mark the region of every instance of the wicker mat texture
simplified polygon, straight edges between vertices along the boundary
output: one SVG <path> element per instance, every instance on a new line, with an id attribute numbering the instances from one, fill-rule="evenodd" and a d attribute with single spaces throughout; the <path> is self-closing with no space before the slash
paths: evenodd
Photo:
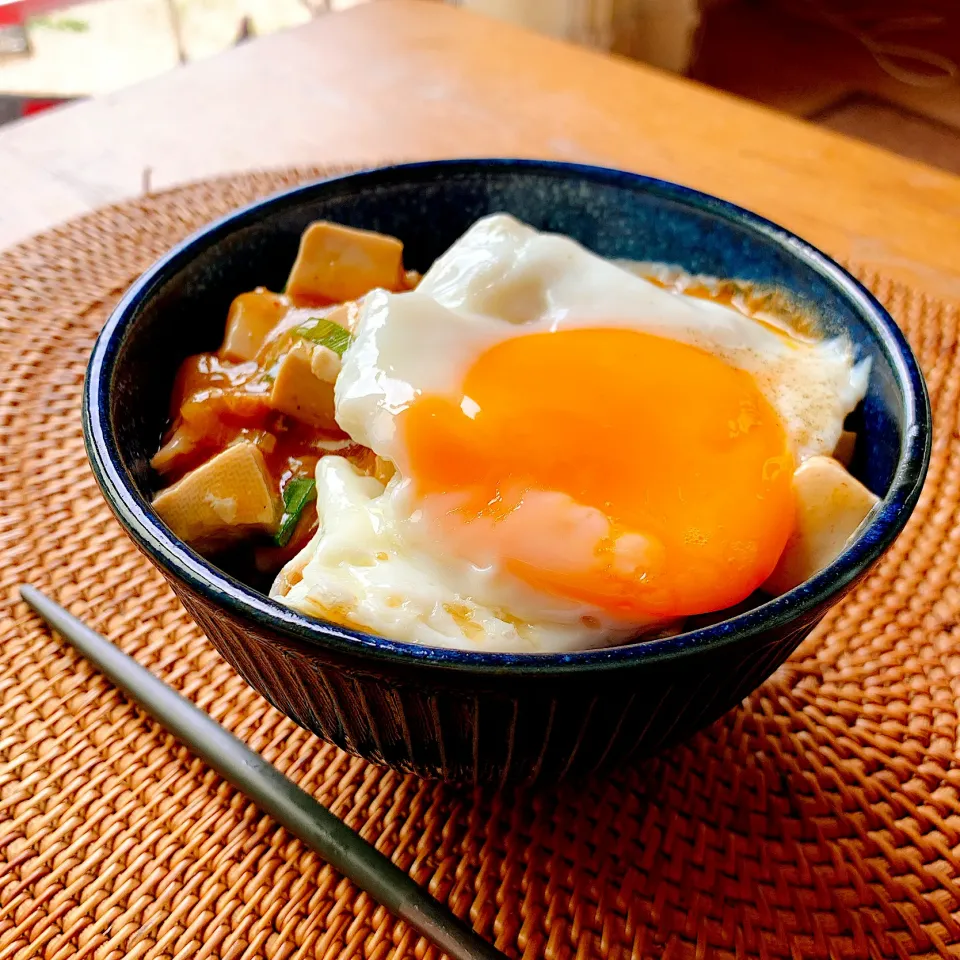
<path id="1" fill-rule="evenodd" d="M 436 951 L 339 876 L 199 762 L 42 626 L 16 598 L 16 585 L 26 579 L 47 590 L 223 723 L 367 837 L 511 957 L 668 959 L 960 957 L 960 508 L 958 312 L 873 273 L 859 272 L 906 330 L 929 380 L 937 426 L 927 490 L 910 525 L 877 570 L 761 689 L 713 727 L 653 761 L 577 787 L 502 792 L 424 782 L 367 764 L 303 732 L 245 685 L 189 619 L 163 580 L 125 537 L 100 496 L 83 455 L 79 413 L 80 381 L 94 336 L 121 292 L 150 262 L 191 231 L 242 203 L 323 172 L 299 170 L 209 181 L 122 204 L 72 222 L 0 255 L 0 577 L 0 959 L 317 958 L 436 958 Z"/>

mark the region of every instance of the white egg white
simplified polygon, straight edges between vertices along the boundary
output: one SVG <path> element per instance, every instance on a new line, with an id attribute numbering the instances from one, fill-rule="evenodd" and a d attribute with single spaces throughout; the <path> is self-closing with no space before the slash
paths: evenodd
<path id="1" fill-rule="evenodd" d="M 637 633 L 672 629 L 668 623 L 611 623 L 599 610 L 535 591 L 492 561 L 482 569 L 449 555 L 424 532 L 411 497 L 405 450 L 396 430 L 396 416 L 422 393 L 443 394 L 469 405 L 459 386 L 479 354 L 501 340 L 534 332 L 589 327 L 626 327 L 695 345 L 750 373 L 782 420 L 798 462 L 814 454 L 831 454 L 841 435 L 844 418 L 863 398 L 869 374 L 868 362 L 855 363 L 852 345 L 844 338 L 814 341 L 786 334 L 723 305 L 667 290 L 561 236 L 540 233 L 507 215 L 493 215 L 478 222 L 433 265 L 415 291 L 399 294 L 375 291 L 368 295 L 336 385 L 336 420 L 353 439 L 394 463 L 399 472 L 385 489 L 376 481 L 359 475 L 341 458 L 324 457 L 317 471 L 319 530 L 310 545 L 281 573 L 273 593 L 297 609 L 402 641 L 483 650 L 557 651 L 613 644 Z"/>
<path id="2" fill-rule="evenodd" d="M 284 568 L 271 595 L 302 612 L 401 641 L 482 651 L 561 652 L 620 643 L 642 631 L 642 626 L 612 623 L 594 608 L 539 593 L 494 566 L 478 567 L 465 560 L 429 549 L 418 537 L 416 512 L 409 507 L 408 486 L 398 475 L 385 487 L 376 479 L 360 474 L 344 457 L 327 456 L 318 463 L 317 474 L 319 530 L 306 548 Z M 662 634 L 667 625 L 652 624 Z"/>

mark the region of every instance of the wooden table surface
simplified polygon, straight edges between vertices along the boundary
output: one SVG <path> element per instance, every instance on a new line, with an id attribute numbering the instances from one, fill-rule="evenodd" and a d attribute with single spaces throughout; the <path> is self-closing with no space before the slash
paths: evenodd
<path id="1" fill-rule="evenodd" d="M 937 295 L 960 302 L 960 178 L 639 65 L 573 47 L 436 3 L 419 0 L 383 0 L 342 13 L 326 15 L 303 27 L 262 39 L 115 94 L 66 107 L 0 129 L 0 181 L 5 187 L 0 217 L 0 247 L 72 216 L 141 191 L 145 169 L 150 168 L 153 188 L 229 172 L 286 165 L 492 155 L 558 158 L 618 166 L 682 182 L 735 201 L 785 225 L 837 257 L 868 263 Z"/>

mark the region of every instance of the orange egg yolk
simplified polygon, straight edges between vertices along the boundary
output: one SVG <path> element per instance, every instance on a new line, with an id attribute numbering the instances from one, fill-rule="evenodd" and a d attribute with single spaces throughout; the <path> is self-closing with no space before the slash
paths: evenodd
<path id="1" fill-rule="evenodd" d="M 782 423 L 749 374 L 696 347 L 630 329 L 594 328 L 522 335 L 498 343 L 479 356 L 465 375 L 461 397 L 421 394 L 401 415 L 401 428 L 416 496 L 424 516 L 438 523 L 438 543 L 479 565 L 500 564 L 543 593 L 580 601 L 623 621 L 678 617 L 723 609 L 748 597 L 771 573 L 790 534 L 794 513 L 793 462 Z"/>

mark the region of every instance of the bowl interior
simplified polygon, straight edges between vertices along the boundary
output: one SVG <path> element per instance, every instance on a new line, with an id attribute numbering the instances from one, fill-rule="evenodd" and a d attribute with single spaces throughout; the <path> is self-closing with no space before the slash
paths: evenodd
<path id="1" fill-rule="evenodd" d="M 667 262 L 693 273 L 750 281 L 782 289 L 819 320 L 826 335 L 844 332 L 854 340 L 858 356 L 872 359 L 869 391 L 855 426 L 860 436 L 852 471 L 880 496 L 886 495 L 904 465 L 909 440 L 923 416 L 923 385 L 901 336 L 871 296 L 828 259 L 779 228 L 716 199 L 682 187 L 621 172 L 561 164 L 515 161 L 458 161 L 386 168 L 306 186 L 260 203 L 213 225 L 172 252 L 131 290 L 104 332 L 107 342 L 100 345 L 109 427 L 116 439 L 118 465 L 146 501 L 157 487 L 149 463 L 166 423 L 168 398 L 177 366 L 188 354 L 216 349 L 222 338 L 227 310 L 233 296 L 259 285 L 282 290 L 304 227 L 318 217 L 392 234 L 404 241 L 406 266 L 423 271 L 478 218 L 497 211 L 509 212 L 538 229 L 564 233 L 604 257 Z M 897 510 L 917 494 L 905 484 Z M 924 468 L 921 462 L 908 482 L 917 488 Z"/>

